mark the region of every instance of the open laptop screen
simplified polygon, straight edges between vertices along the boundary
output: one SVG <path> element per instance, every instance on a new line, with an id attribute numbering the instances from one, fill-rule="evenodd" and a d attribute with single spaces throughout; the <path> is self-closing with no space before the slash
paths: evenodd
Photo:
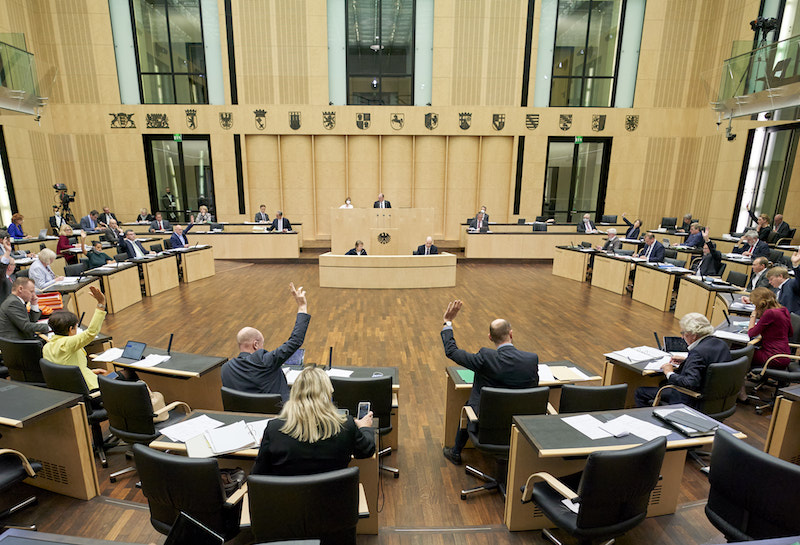
<path id="1" fill-rule="evenodd" d="M 146 344 L 141 342 L 133 341 L 128 341 L 123 351 L 122 358 L 130 359 L 135 360 L 141 360 Z"/>

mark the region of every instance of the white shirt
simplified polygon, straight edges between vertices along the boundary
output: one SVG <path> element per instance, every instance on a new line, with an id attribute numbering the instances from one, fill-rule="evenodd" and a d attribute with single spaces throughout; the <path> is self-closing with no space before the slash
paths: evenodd
<path id="1" fill-rule="evenodd" d="M 767 270 L 766 268 L 761 271 L 753 276 L 751 282 L 751 292 L 753 288 L 754 289 L 761 277 L 766 271 Z"/>
<path id="2" fill-rule="evenodd" d="M 352 209 L 353 207 L 353 205 L 351 204 L 344 204 L 339 207 L 341 209 Z"/>

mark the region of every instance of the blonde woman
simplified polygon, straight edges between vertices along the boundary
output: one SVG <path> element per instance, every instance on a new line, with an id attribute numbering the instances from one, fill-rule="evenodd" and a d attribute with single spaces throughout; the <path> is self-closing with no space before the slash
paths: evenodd
<path id="1" fill-rule="evenodd" d="M 72 227 L 68 224 L 63 224 L 59 232 L 59 238 L 57 244 L 57 254 L 64 257 L 66 264 L 78 264 L 78 255 L 67 250 L 74 248 L 69 238 L 74 235 Z M 83 253 L 83 250 L 85 242 L 85 233 L 82 231 L 79 232 L 81 253 Z"/>
<path id="2" fill-rule="evenodd" d="M 199 208 L 199 212 L 197 216 L 194 221 L 194 223 L 209 223 L 213 222 L 213 218 L 210 214 L 206 205 L 201 205 Z"/>
<path id="3" fill-rule="evenodd" d="M 333 388 L 329 378 L 321 368 L 307 366 L 294 382 L 288 399 L 278 417 L 270 421 L 266 428 L 252 473 L 278 475 L 305 475 L 343 469 L 350 463 L 351 457 L 366 458 L 375 452 L 374 433 L 367 428 L 372 426 L 373 416 L 371 411 L 361 420 L 340 414 L 331 400 Z"/>

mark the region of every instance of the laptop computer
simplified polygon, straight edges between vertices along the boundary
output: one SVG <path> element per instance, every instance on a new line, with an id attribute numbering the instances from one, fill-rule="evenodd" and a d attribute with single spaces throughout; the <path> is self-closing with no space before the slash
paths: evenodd
<path id="1" fill-rule="evenodd" d="M 123 363 L 130 364 L 135 363 L 141 360 L 146 344 L 144 343 L 133 341 L 128 341 L 123 351 L 122 356 L 115 361 L 118 363 Z"/>
<path id="2" fill-rule="evenodd" d="M 664 336 L 664 351 L 671 353 L 687 353 L 689 349 L 687 343 L 682 337 L 678 336 Z"/>
<path id="3" fill-rule="evenodd" d="M 48 229 L 41 229 L 38 236 L 38 240 L 46 240 L 48 232 Z"/>
<path id="4" fill-rule="evenodd" d="M 304 355 L 305 351 L 302 347 L 295 352 L 291 355 L 284 365 L 293 366 L 297 368 L 302 369 L 304 359 Z"/>

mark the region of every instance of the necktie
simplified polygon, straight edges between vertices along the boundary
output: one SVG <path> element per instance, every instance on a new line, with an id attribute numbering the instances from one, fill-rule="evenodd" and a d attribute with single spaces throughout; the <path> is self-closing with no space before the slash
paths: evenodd
<path id="1" fill-rule="evenodd" d="M 160 220 L 159 223 L 159 230 L 163 230 L 163 224 Z"/>
<path id="2" fill-rule="evenodd" d="M 649 259 L 651 253 L 652 247 L 653 249 L 653 244 L 650 244 L 646 253 L 645 257 Z"/>
<path id="3" fill-rule="evenodd" d="M 429 249 L 426 245 L 425 255 L 429 255 Z"/>

